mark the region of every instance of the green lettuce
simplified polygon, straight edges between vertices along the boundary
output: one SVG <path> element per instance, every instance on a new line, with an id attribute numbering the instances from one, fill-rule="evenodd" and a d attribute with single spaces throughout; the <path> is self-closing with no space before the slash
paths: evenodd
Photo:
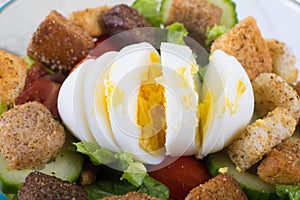
<path id="1" fill-rule="evenodd" d="M 229 30 L 229 29 L 224 26 L 216 25 L 215 24 L 212 28 L 208 28 L 206 32 L 206 37 L 205 44 L 209 46 L 210 46 L 213 41 L 223 34 Z"/>
<path id="2" fill-rule="evenodd" d="M 0 115 L 2 115 L 2 113 L 3 113 L 8 110 L 9 110 L 10 106 L 6 104 L 0 104 Z"/>
<path id="3" fill-rule="evenodd" d="M 293 200 L 300 200 L 300 185 L 276 185 L 276 189 L 277 195 L 281 197 L 282 198 Z"/>
<path id="4" fill-rule="evenodd" d="M 160 10 L 160 1 L 156 0 L 136 0 L 132 5 L 133 8 L 137 9 L 142 16 L 153 26 L 158 27 L 162 24 L 162 14 Z"/>
<path id="5" fill-rule="evenodd" d="M 186 45 L 184 41 L 184 37 L 188 35 L 188 31 L 187 30 L 182 23 L 176 22 L 172 24 L 166 27 L 166 28 L 168 31 L 168 42 L 181 45 Z"/>
<path id="6" fill-rule="evenodd" d="M 27 69 L 29 69 L 35 62 L 33 59 L 28 56 L 23 56 L 20 58 L 22 58 L 26 61 L 27 65 Z"/>

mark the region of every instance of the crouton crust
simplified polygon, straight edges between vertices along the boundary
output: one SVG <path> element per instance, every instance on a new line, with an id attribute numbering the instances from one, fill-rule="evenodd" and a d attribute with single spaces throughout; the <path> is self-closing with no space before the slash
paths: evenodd
<path id="1" fill-rule="evenodd" d="M 27 71 L 26 66 L 27 65 L 24 59 L 21 58 L 0 49 L 0 104 L 12 104 L 14 103 L 16 98 L 17 98 L 24 88 L 25 84 L 26 74 Z"/>
<path id="2" fill-rule="evenodd" d="M 98 37 L 107 33 L 107 31 L 103 23 L 102 18 L 103 16 L 111 7 L 107 5 L 95 8 L 88 8 L 83 10 L 72 12 L 70 15 L 70 20 L 72 21 L 87 31 L 91 37 Z"/>
<path id="3" fill-rule="evenodd" d="M 187 197 L 186 196 L 185 200 L 213 200 L 211 199 L 218 200 L 245 200 L 249 199 L 247 197 L 238 184 L 235 179 L 234 179 L 230 176 L 226 174 L 220 174 L 215 177 L 211 179 L 207 182 L 191 190 Z"/>
<path id="4" fill-rule="evenodd" d="M 272 59 L 265 41 L 257 25 L 256 20 L 252 17 L 248 17 L 241 21 L 234 27 L 229 31 L 218 38 L 214 41 L 211 47 L 211 52 L 220 49 L 230 55 L 234 56 L 242 65 L 245 69 L 251 81 L 253 81 L 260 73 L 272 71 Z"/>
<path id="5" fill-rule="evenodd" d="M 300 183 L 300 140 L 298 139 L 290 138 L 280 144 L 270 151 L 260 164 L 257 169 L 258 174 L 261 179 L 266 182 L 272 184 L 290 184 L 295 185 Z"/>
<path id="6" fill-rule="evenodd" d="M 0 120 L 0 151 L 11 168 L 16 169 L 25 169 L 34 168 L 46 163 L 55 157 L 58 152 L 65 142 L 65 134 L 63 126 L 58 121 L 54 120 L 49 110 L 43 105 L 37 102 L 31 102 L 17 106 L 1 115 Z"/>
<path id="7" fill-rule="evenodd" d="M 298 123 L 300 116 L 300 101 L 299 96 L 292 86 L 291 86 L 279 76 L 273 73 L 263 73 L 258 76 L 252 83 L 254 93 L 255 101 L 255 107 L 257 114 L 261 117 L 265 116 L 269 112 L 278 107 L 283 107 L 287 109 Z"/>
<path id="8" fill-rule="evenodd" d="M 206 31 L 208 27 L 212 27 L 216 24 L 219 24 L 222 14 L 222 10 L 217 6 L 210 3 L 206 0 L 184 0 L 186 1 L 178 0 L 173 0 L 169 10 L 168 16 L 165 23 L 167 25 L 171 24 L 175 22 L 180 22 L 184 24 L 192 38 L 193 38 L 199 42 L 203 45 L 205 44 L 206 35 Z"/>
<path id="9" fill-rule="evenodd" d="M 31 40 L 27 49 L 28 55 L 33 58 L 48 66 L 52 69 L 56 71 L 60 70 L 66 72 L 73 68 L 75 64 L 76 64 L 87 56 L 89 52 L 94 46 L 93 40 L 86 31 L 85 31 L 80 27 L 72 22 L 73 21 L 67 19 L 59 13 L 57 11 L 53 10 L 41 23 L 35 32 Z"/>
<path id="10" fill-rule="evenodd" d="M 298 70 L 295 66 L 296 61 L 296 57 L 293 53 L 291 49 L 284 43 L 274 39 L 265 39 L 266 43 L 268 47 L 272 60 L 273 65 L 273 72 L 278 75 L 282 77 L 287 83 L 291 84 L 296 82 L 298 78 Z"/>
<path id="11" fill-rule="evenodd" d="M 148 196 L 148 195 L 136 192 L 130 192 L 124 195 L 118 196 L 113 196 L 102 198 L 100 199 L 103 200 L 160 200 L 159 198 Z"/>
<path id="12" fill-rule="evenodd" d="M 259 161 L 273 148 L 284 140 L 290 137 L 294 133 L 296 125 L 296 122 L 292 115 L 288 111 L 287 109 L 278 107 L 267 115 L 265 118 L 256 120 L 253 124 L 249 125 L 246 129 L 237 140 L 232 143 L 228 148 L 227 152 L 229 156 L 232 161 L 237 167 L 238 171 L 244 171 L 251 167 L 251 166 Z"/>

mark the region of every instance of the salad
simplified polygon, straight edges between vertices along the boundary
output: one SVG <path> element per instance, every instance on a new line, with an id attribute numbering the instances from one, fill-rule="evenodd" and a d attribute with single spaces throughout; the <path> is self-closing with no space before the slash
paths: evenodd
<path id="1" fill-rule="evenodd" d="M 27 199 L 40 198 L 44 195 L 60 194 L 63 199 L 66 192 L 78 198 L 98 199 L 127 194 L 129 198 L 177 199 L 218 198 L 222 195 L 232 199 L 278 199 L 283 198 L 298 199 L 298 175 L 288 179 L 289 171 L 298 172 L 296 167 L 278 169 L 281 174 L 278 179 L 271 160 L 279 157 L 284 164 L 289 165 L 291 161 L 284 159 L 299 148 L 298 139 L 293 138 L 300 115 L 300 101 L 296 91 L 298 71 L 295 67 L 295 57 L 287 45 L 279 41 L 263 39 L 254 18 L 249 17 L 238 22 L 234 2 L 228 0 L 190 1 L 186 3 L 179 1 L 136 0 L 131 6 L 121 4 L 114 6 L 109 5 L 72 12 L 69 19 L 54 10 L 49 13 L 37 28 L 27 48 L 27 55 L 22 58 L 1 50 L 3 66 L 18 67 L 15 78 L 8 70 L 1 70 L 3 80 L 1 98 L 1 139 L 0 189 L 11 198 Z M 57 191 L 47 190 L 62 182 L 68 186 Z M 36 186 L 42 183 L 45 187 L 45 194 Z M 43 157 L 45 145 L 51 150 Z M 102 22 L 95 27 L 95 20 L 100 17 Z M 293 160 L 300 160 L 296 155 Z M 211 188 L 214 193 L 207 193 Z"/>

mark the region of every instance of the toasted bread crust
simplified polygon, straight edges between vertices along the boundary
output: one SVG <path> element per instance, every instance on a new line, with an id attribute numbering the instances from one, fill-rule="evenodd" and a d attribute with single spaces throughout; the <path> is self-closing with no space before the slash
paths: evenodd
<path id="1" fill-rule="evenodd" d="M 25 84 L 26 74 L 27 71 L 26 66 L 27 65 L 24 59 L 21 58 L 0 49 L 0 104 L 13 104 L 17 98 L 24 88 Z"/>
<path id="2" fill-rule="evenodd" d="M 29 56 L 45 64 L 51 68 L 56 71 L 60 70 L 66 72 L 67 72 L 73 68 L 75 64 L 76 64 L 87 56 L 89 52 L 94 46 L 93 39 L 82 28 L 75 24 L 71 21 L 67 19 L 59 13 L 57 11 L 53 10 L 41 23 L 35 32 L 31 40 L 27 49 L 27 52 Z"/>
<path id="3" fill-rule="evenodd" d="M 264 181 L 271 184 L 288 184 L 295 185 L 300 183 L 300 140 L 298 139 L 290 138 L 285 141 L 274 148 L 270 152 L 262 161 L 258 167 L 257 170 L 259 177 Z"/>
<path id="4" fill-rule="evenodd" d="M 262 36 L 254 18 L 252 17 L 248 17 L 241 21 L 234 27 L 231 30 L 224 34 L 214 41 L 211 47 L 211 52 L 220 49 L 230 55 L 234 56 L 242 65 L 245 69 L 251 81 L 252 81 L 261 73 L 268 72 L 272 72 L 272 59 L 265 41 Z"/>
<path id="5" fill-rule="evenodd" d="M 245 200 L 249 199 L 247 197 L 238 184 L 232 177 L 226 174 L 220 174 L 215 177 L 211 179 L 207 182 L 191 190 L 187 197 L 186 196 L 186 200 L 213 200 L 211 199 L 218 200 Z"/>
<path id="6" fill-rule="evenodd" d="M 17 106 L 1 115 L 0 120 L 0 151 L 9 164 L 10 168 L 17 169 L 27 169 L 34 168 L 46 163 L 55 157 L 58 152 L 65 142 L 65 134 L 63 126 L 58 121 L 54 120 L 49 110 L 43 105 L 37 102 L 30 102 L 28 103 Z"/>
<path id="7" fill-rule="evenodd" d="M 130 192 L 124 195 L 117 196 L 113 196 L 102 198 L 100 199 L 103 200 L 161 200 L 158 198 L 149 196 L 145 194 L 143 194 L 136 192 Z"/>
<path id="8" fill-rule="evenodd" d="M 272 148 L 279 144 L 284 140 L 292 136 L 295 130 L 296 126 L 296 121 L 288 111 L 287 109 L 278 107 L 273 111 L 268 114 L 265 118 L 257 120 L 252 124 L 248 126 L 238 139 L 231 144 L 228 148 L 227 152 L 230 158 L 240 171 L 244 171 L 248 169 L 263 158 L 263 156 L 270 152 Z"/>
<path id="9" fill-rule="evenodd" d="M 91 37 L 98 37 L 107 33 L 107 31 L 103 23 L 102 18 L 103 16 L 111 7 L 107 5 L 95 8 L 88 8 L 83 10 L 72 12 L 70 15 L 70 19 L 75 23 L 87 31 Z"/>

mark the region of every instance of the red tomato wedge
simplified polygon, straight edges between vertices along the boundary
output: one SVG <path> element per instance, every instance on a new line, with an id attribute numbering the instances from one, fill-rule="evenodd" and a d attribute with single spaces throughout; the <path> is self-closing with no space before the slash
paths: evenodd
<path id="1" fill-rule="evenodd" d="M 183 199 L 186 197 L 190 190 L 199 185 L 208 181 L 211 177 L 207 168 L 202 160 L 197 160 L 193 157 L 188 156 L 186 157 L 181 157 L 169 165 L 161 169 L 155 171 L 149 172 L 150 176 L 164 184 L 169 188 L 172 198 L 177 199 Z"/>

